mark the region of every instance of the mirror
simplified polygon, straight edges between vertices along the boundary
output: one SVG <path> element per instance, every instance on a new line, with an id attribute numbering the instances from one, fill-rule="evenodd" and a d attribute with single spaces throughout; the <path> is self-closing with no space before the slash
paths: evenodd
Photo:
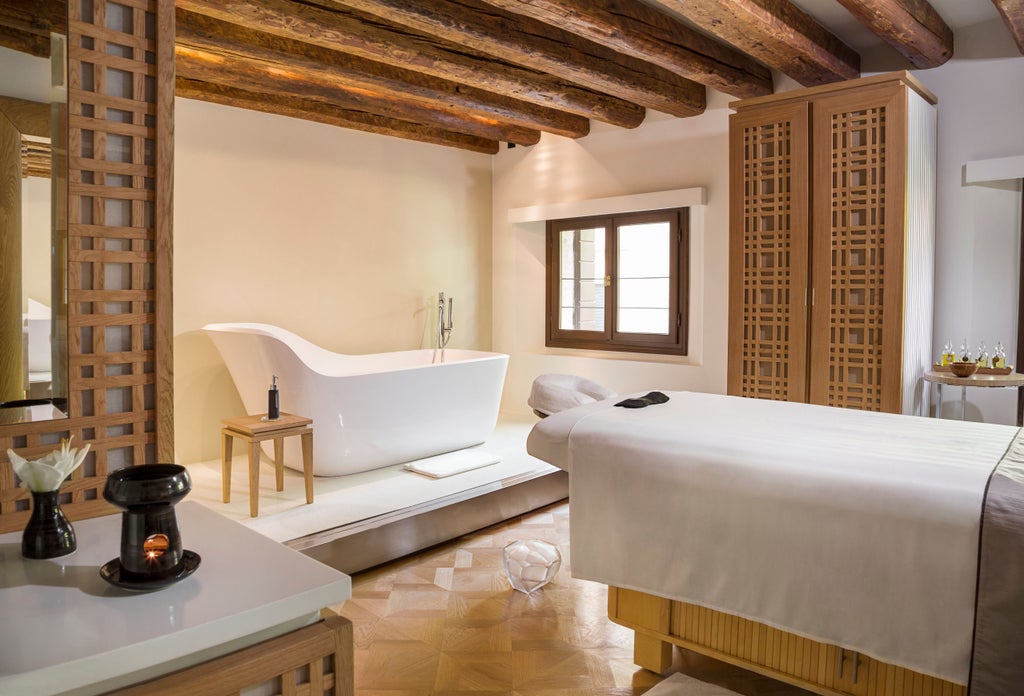
<path id="1" fill-rule="evenodd" d="M 68 392 L 66 259 L 67 255 L 67 173 L 66 44 L 64 36 L 53 31 L 48 37 L 0 43 L 0 424 L 47 420 L 66 417 Z"/>

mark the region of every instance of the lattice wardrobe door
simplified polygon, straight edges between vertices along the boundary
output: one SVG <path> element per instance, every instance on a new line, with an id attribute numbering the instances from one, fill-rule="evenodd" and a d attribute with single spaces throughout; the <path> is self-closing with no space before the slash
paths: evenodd
<path id="1" fill-rule="evenodd" d="M 812 282 L 817 296 L 812 311 L 812 348 L 810 356 L 810 400 L 816 403 L 875 411 L 900 412 L 901 400 L 902 320 L 905 117 L 904 89 L 895 86 L 856 91 L 816 101 L 813 108 L 814 189 Z"/>
<path id="2" fill-rule="evenodd" d="M 807 375 L 806 370 L 808 323 L 807 295 L 809 258 L 809 120 L 807 103 L 794 103 L 732 114 L 730 122 L 730 268 L 728 387 L 729 394 L 777 400 L 807 401 Z"/>

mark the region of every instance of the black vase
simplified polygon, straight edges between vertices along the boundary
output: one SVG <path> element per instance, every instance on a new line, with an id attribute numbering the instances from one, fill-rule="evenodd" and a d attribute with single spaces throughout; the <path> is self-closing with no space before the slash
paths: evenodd
<path id="1" fill-rule="evenodd" d="M 59 491 L 31 491 L 32 501 L 31 516 L 22 536 L 22 555 L 27 558 L 38 559 L 47 559 L 67 555 L 75 551 L 77 547 L 74 529 L 62 511 L 59 502 Z"/>

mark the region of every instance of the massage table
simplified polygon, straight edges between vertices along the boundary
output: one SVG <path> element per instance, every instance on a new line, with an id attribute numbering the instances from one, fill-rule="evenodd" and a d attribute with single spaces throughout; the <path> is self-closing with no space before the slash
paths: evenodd
<path id="1" fill-rule="evenodd" d="M 570 472 L 572 575 L 609 585 L 609 617 L 635 631 L 634 656 L 637 665 L 662 673 L 670 664 L 673 643 L 823 694 L 964 695 L 991 696 L 1024 693 L 1024 469 L 1024 444 L 1018 428 L 689 392 L 667 392 L 669 402 L 636 409 L 616 408 L 614 398 L 566 410 L 539 421 L 528 436 L 528 453 Z"/>

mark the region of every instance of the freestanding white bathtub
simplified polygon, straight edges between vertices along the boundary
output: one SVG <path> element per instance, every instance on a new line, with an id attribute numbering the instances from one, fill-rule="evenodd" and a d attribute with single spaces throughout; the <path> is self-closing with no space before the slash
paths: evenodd
<path id="1" fill-rule="evenodd" d="M 350 356 L 328 351 L 280 327 L 254 323 L 218 323 L 204 326 L 223 358 L 249 415 L 267 412 L 267 392 L 274 374 L 278 376 L 281 410 L 314 419 L 314 474 L 322 476 L 347 475 L 479 445 L 491 434 L 496 423 L 508 358 L 505 354 L 445 348 L 443 362 L 432 364 L 434 351 L 430 349 Z M 285 439 L 285 463 L 292 468 L 302 469 L 297 437 Z"/>

